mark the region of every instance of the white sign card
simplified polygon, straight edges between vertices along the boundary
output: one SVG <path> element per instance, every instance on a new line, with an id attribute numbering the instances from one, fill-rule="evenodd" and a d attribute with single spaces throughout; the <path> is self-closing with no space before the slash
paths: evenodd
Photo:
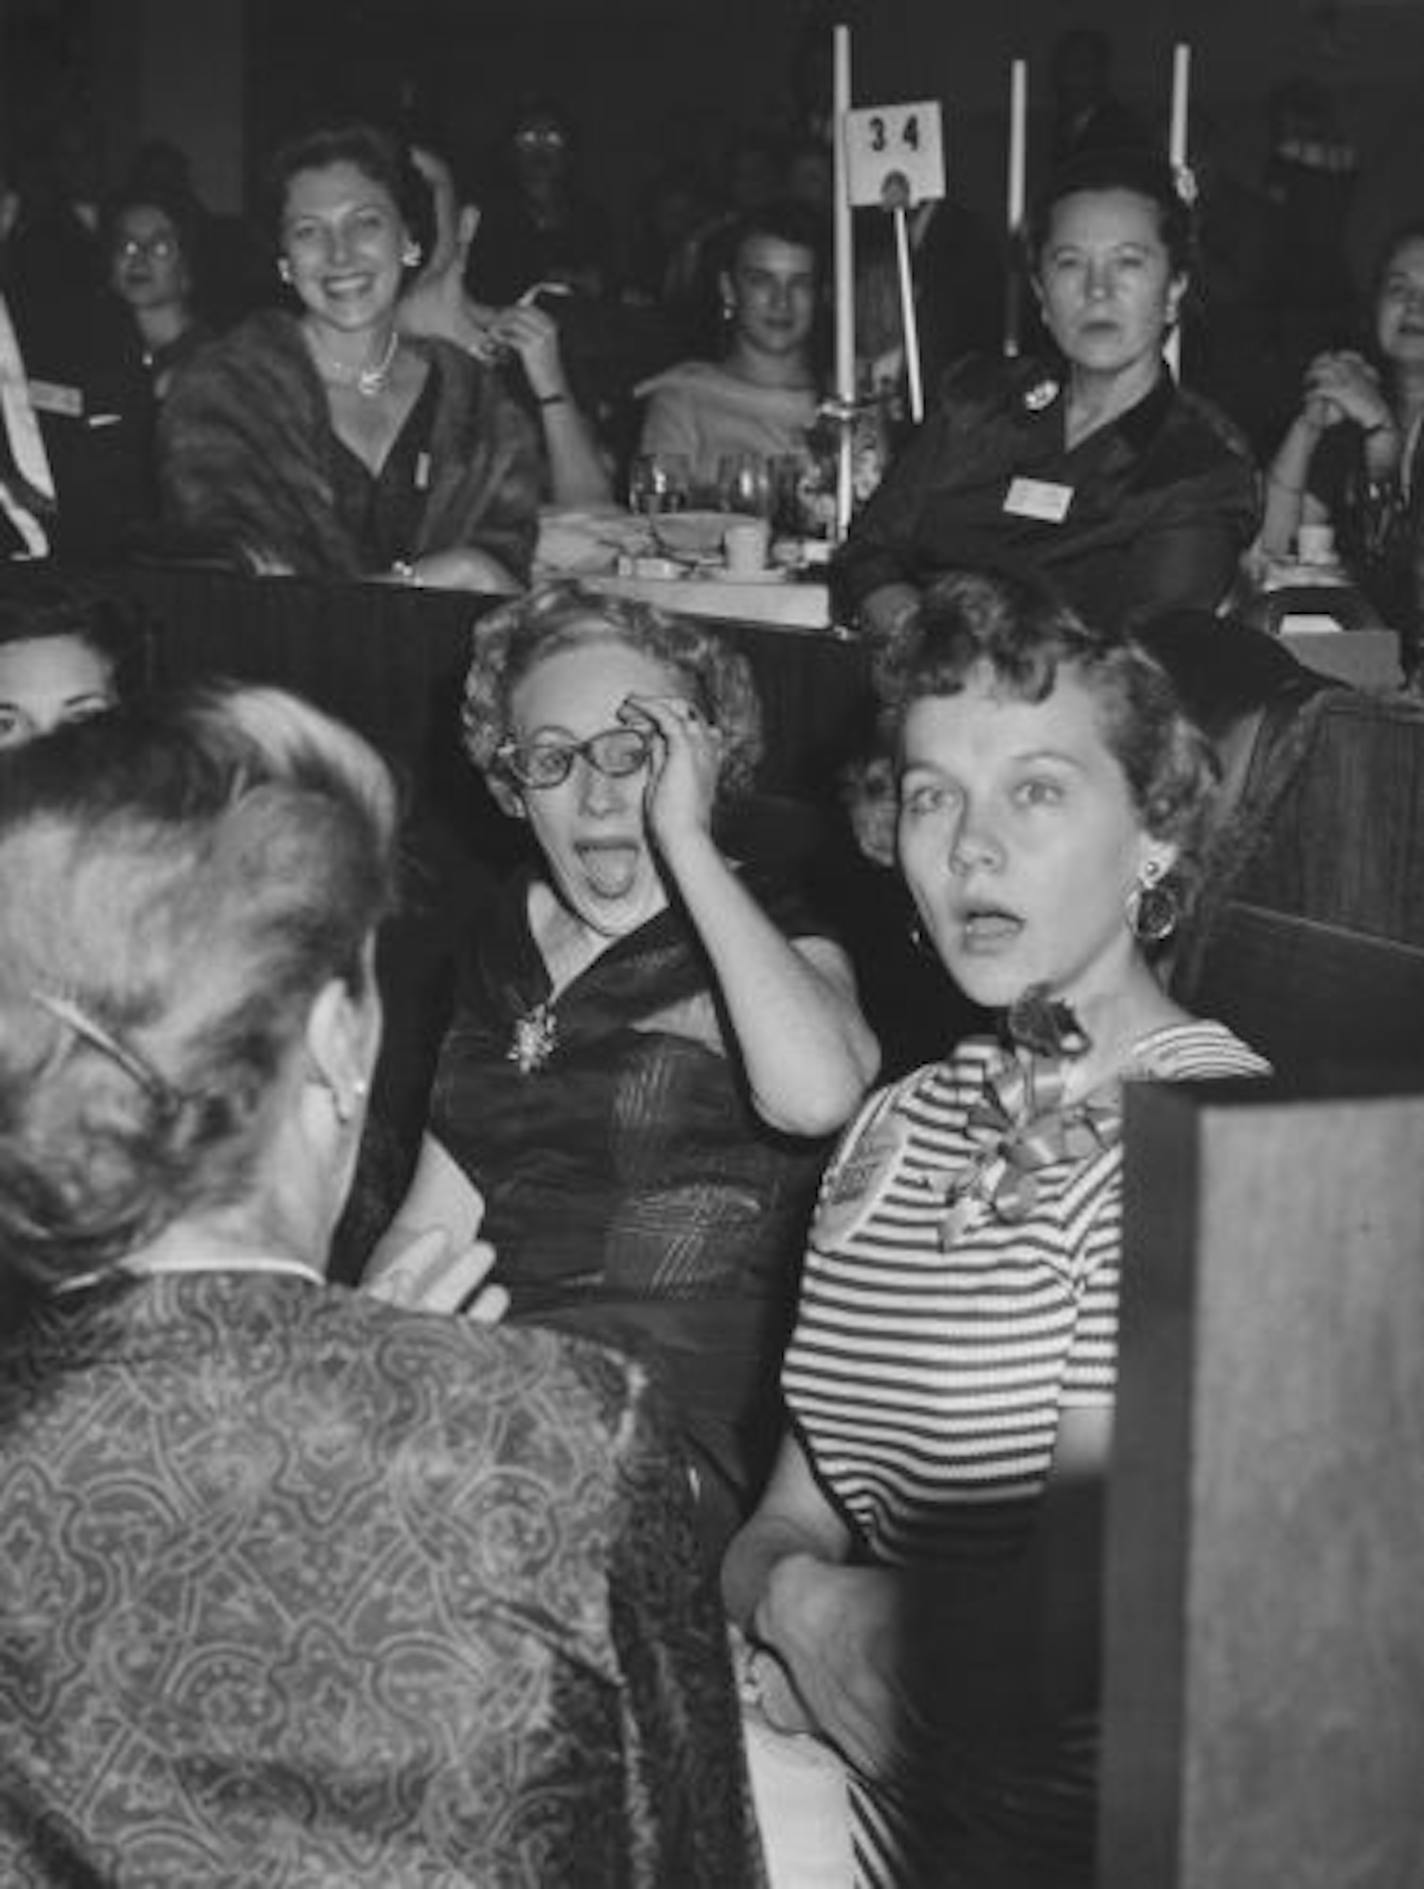
<path id="1" fill-rule="evenodd" d="M 846 114 L 844 129 L 849 195 L 852 206 L 905 207 L 945 197 L 946 187 L 941 106 L 937 99 L 853 110 Z"/>

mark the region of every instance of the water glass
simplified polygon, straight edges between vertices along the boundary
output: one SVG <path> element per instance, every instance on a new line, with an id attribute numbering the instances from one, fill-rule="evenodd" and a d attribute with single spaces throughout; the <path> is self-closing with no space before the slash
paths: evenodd
<path id="1" fill-rule="evenodd" d="M 772 506 L 772 482 L 766 457 L 759 453 L 743 451 L 721 455 L 719 460 L 717 485 L 718 503 L 721 511 L 742 513 L 769 519 Z"/>
<path id="2" fill-rule="evenodd" d="M 636 456 L 631 464 L 629 483 L 629 506 L 634 513 L 653 515 L 682 511 L 688 506 L 691 488 L 691 462 L 686 454 L 648 453 Z"/>

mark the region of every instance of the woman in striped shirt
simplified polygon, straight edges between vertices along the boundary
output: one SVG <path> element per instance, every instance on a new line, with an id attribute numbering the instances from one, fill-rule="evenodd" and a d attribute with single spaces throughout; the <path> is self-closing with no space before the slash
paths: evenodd
<path id="1" fill-rule="evenodd" d="M 725 1559 L 723 1594 L 748 1647 L 746 1692 L 776 1731 L 813 1733 L 848 1761 L 857 1882 L 1063 1889 L 1091 1882 L 1101 1503 L 1111 1436 L 1121 1241 L 1121 1084 L 1128 1077 L 1165 1080 L 1263 1073 L 1264 1064 L 1222 1026 L 1190 1019 L 1161 989 L 1149 952 L 1170 929 L 1190 879 L 1214 770 L 1157 664 L 1131 642 L 1091 630 L 1031 580 L 959 574 L 934 588 L 882 675 L 899 782 L 899 852 L 925 939 L 969 998 L 1004 1013 L 1002 1040 L 975 1039 L 874 1097 L 848 1133 L 823 1183 L 783 1385 L 791 1423 L 767 1494 Z"/>

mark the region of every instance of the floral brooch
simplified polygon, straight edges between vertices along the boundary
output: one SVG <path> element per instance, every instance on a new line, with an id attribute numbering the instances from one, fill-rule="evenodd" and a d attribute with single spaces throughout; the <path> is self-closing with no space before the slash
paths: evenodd
<path id="1" fill-rule="evenodd" d="M 511 1043 L 505 1058 L 514 1063 L 521 1074 L 530 1074 L 540 1069 L 550 1060 L 557 1046 L 558 1024 L 552 1005 L 546 1001 L 538 1004 L 515 1020 Z"/>

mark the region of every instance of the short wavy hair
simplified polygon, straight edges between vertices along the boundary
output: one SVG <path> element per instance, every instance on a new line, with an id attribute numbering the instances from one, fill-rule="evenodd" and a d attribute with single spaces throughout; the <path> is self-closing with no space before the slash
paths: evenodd
<path id="1" fill-rule="evenodd" d="M 313 997 L 334 977 L 364 989 L 368 940 L 393 901 L 398 810 L 390 772 L 361 738 L 296 698 L 274 689 L 220 685 L 165 704 L 120 709 L 0 756 L 0 1262 L 42 1287 L 113 1265 L 189 1211 L 235 1205 L 249 1199 L 273 1132 L 282 1073 L 302 1036 Z"/>
<path id="2" fill-rule="evenodd" d="M 264 178 L 263 198 L 267 227 L 274 246 L 280 251 L 287 194 L 293 179 L 302 172 L 322 170 L 341 163 L 349 163 L 364 176 L 387 191 L 423 257 L 430 255 L 435 233 L 433 200 L 429 187 L 414 164 L 407 146 L 384 126 L 357 120 L 317 123 L 279 145 L 268 162 Z"/>
<path id="3" fill-rule="evenodd" d="M 1121 190 L 1142 197 L 1153 206 L 1172 276 L 1190 275 L 1197 257 L 1197 226 L 1193 207 L 1184 194 L 1169 160 L 1155 151 L 1127 146 L 1085 151 L 1065 160 L 1050 176 L 1032 204 L 1024 233 L 1024 249 L 1031 274 L 1037 275 L 1058 206 L 1071 196 Z"/>
<path id="4" fill-rule="evenodd" d="M 1106 745 L 1122 769 L 1134 807 L 1146 833 L 1179 849 L 1173 873 L 1183 891 L 1198 877 L 1218 768 L 1210 742 L 1183 707 L 1167 671 L 1131 637 L 1090 627 L 1043 582 L 1025 573 L 964 571 L 947 574 L 928 588 L 918 608 L 880 657 L 876 676 L 882 704 L 880 734 L 892 753 L 898 750 L 907 712 L 915 700 L 959 694 L 975 674 L 988 670 L 997 689 L 1013 699 L 1036 704 L 1050 696 L 1062 669 L 1072 670 L 1095 700 Z"/>
<path id="5" fill-rule="evenodd" d="M 516 800 L 496 761 L 497 751 L 511 733 L 511 702 L 518 685 L 540 662 L 566 650 L 610 643 L 622 645 L 665 666 L 724 738 L 718 786 L 719 800 L 726 802 L 750 793 L 762 754 L 762 723 L 760 703 L 747 659 L 727 643 L 724 633 L 691 620 L 673 617 L 645 603 L 603 594 L 575 581 L 547 585 L 487 614 L 474 627 L 472 660 L 465 687 L 462 722 L 465 751 L 506 811 Z"/>

